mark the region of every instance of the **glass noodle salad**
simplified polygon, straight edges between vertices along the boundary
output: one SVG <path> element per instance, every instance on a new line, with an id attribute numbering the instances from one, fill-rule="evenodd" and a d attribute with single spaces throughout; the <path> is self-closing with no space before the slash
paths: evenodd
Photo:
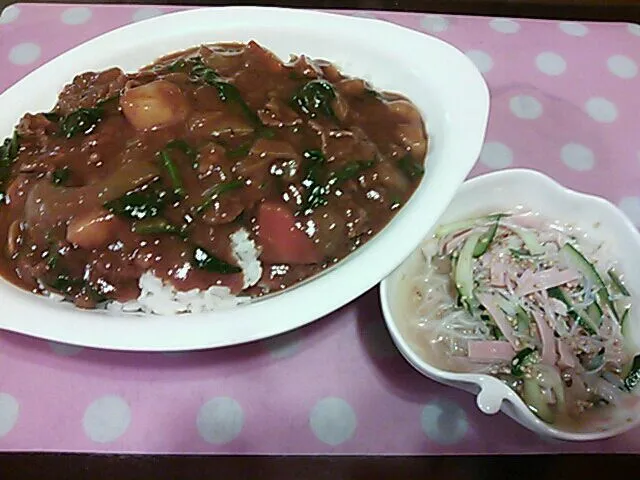
<path id="1" fill-rule="evenodd" d="M 583 233 L 570 226 L 553 223 L 538 215 L 523 211 L 500 213 L 440 226 L 433 237 L 423 244 L 422 250 L 425 261 L 414 280 L 412 293 L 422 338 L 426 334 L 430 341 L 429 348 L 439 365 L 450 370 L 492 374 L 511 386 L 539 418 L 548 423 L 572 423 L 607 405 L 631 405 L 639 399 L 630 393 L 640 382 L 640 356 L 634 356 L 625 335 L 631 313 L 632 297 L 614 263 L 605 257 L 603 246 L 591 246 Z"/>

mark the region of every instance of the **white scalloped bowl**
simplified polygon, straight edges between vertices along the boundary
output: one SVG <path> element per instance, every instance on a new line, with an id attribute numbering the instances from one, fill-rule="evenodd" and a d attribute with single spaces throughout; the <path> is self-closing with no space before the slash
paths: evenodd
<path id="1" fill-rule="evenodd" d="M 438 224 L 446 223 L 492 212 L 510 210 L 522 206 L 551 219 L 577 225 L 595 242 L 605 242 L 614 258 L 620 261 L 629 290 L 634 294 L 631 318 L 631 343 L 637 347 L 640 343 L 640 319 L 638 315 L 640 284 L 640 233 L 621 211 L 607 200 L 567 189 L 548 177 L 534 170 L 512 169 L 488 174 L 466 181 L 459 190 Z M 398 349 L 410 364 L 422 374 L 441 383 L 475 394 L 478 408 L 486 414 L 494 414 L 501 411 L 527 428 L 541 434 L 564 440 L 583 441 L 603 439 L 624 433 L 640 424 L 640 408 L 637 402 L 634 407 L 610 409 L 605 419 L 597 424 L 583 425 L 577 430 L 564 430 L 543 422 L 530 411 L 523 401 L 512 389 L 496 378 L 483 374 L 456 373 L 440 369 L 426 361 L 418 352 L 419 346 L 406 336 L 403 326 L 409 319 L 403 300 L 408 294 L 408 280 L 420 263 L 421 252 L 418 248 L 389 276 L 382 281 L 380 287 L 381 306 L 387 327 Z"/>

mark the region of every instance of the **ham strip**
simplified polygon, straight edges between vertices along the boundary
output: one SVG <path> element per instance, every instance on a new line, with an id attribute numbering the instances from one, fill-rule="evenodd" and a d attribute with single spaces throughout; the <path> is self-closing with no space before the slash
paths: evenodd
<path id="1" fill-rule="evenodd" d="M 528 270 L 521 276 L 519 285 L 516 290 L 516 295 L 522 297 L 541 290 L 545 290 L 578 280 L 581 276 L 577 271 L 570 269 L 560 271 L 556 268 L 551 268 L 534 274 L 525 276 L 529 270 Z"/>
<path id="2" fill-rule="evenodd" d="M 468 358 L 474 361 L 481 362 L 510 361 L 515 355 L 515 350 L 509 342 L 505 341 L 495 341 L 471 340 L 468 344 Z"/>
<path id="3" fill-rule="evenodd" d="M 506 281 L 507 265 L 501 261 L 497 261 L 491 265 L 491 285 L 498 287 L 506 287 Z"/>
<path id="4" fill-rule="evenodd" d="M 580 365 L 579 361 L 573 353 L 571 348 L 566 342 L 561 339 L 556 339 L 556 344 L 559 355 L 558 365 L 562 368 L 575 368 Z"/>
<path id="5" fill-rule="evenodd" d="M 478 294 L 477 298 L 489 313 L 502 333 L 514 348 L 517 348 L 518 343 L 519 343 L 515 335 L 514 329 L 509 320 L 504 313 L 498 306 L 492 294 Z"/>
<path id="6" fill-rule="evenodd" d="M 532 314 L 535 320 L 542 342 L 542 362 L 551 366 L 555 365 L 556 361 L 555 337 L 554 336 L 553 331 L 541 313 L 534 311 Z"/>

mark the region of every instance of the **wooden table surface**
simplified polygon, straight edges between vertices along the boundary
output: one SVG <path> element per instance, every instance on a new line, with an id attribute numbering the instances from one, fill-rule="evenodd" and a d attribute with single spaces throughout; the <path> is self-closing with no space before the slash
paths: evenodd
<path id="1" fill-rule="evenodd" d="M 373 480 L 377 479 L 476 480 L 507 478 L 511 480 L 547 479 L 560 480 L 578 478 L 582 480 L 608 477 L 639 478 L 640 457 L 627 455 L 583 455 L 511 456 L 389 457 L 371 457 L 325 456 L 303 457 L 163 456 L 54 454 L 0 454 L 0 480 L 57 479 L 125 480 L 130 479 L 172 479 L 181 480 L 204 478 L 227 480 L 244 479 L 286 479 L 333 480 L 352 479 Z M 216 0 L 134 1 L 103 0 L 95 3 L 139 3 L 207 5 L 252 4 L 300 7 L 391 10 L 544 18 L 640 22 L 640 0 L 320 0 L 281 0 L 225 2 Z M 8 0 L 0 0 L 0 10 L 12 2 Z M 71 1 L 53 0 L 49 3 L 75 3 Z"/>

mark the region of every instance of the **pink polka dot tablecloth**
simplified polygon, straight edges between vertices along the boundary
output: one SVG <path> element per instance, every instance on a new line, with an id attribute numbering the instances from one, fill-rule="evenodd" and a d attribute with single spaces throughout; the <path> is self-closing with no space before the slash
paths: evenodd
<path id="1" fill-rule="evenodd" d="M 385 330 L 375 288 L 344 308 L 304 329 L 270 340 L 234 348 L 183 354 L 139 354 L 89 350 L 0 332 L 0 450 L 76 451 L 81 452 L 293 454 L 481 454 L 547 452 L 640 452 L 640 429 L 607 441 L 579 444 L 564 443 L 537 437 L 503 415 L 487 416 L 478 411 L 472 396 L 425 379 L 403 361 Z M 440 37 L 464 51 L 485 75 L 492 93 L 492 109 L 486 143 L 474 174 L 510 167 L 530 167 L 544 171 L 571 188 L 601 195 L 618 204 L 639 225 L 640 219 L 640 25 L 606 24 L 373 12 L 341 12 L 383 19 Z M 0 91 L 65 50 L 112 28 L 179 9 L 173 7 L 37 5 L 16 4 L 5 9 L 0 17 Z"/>

